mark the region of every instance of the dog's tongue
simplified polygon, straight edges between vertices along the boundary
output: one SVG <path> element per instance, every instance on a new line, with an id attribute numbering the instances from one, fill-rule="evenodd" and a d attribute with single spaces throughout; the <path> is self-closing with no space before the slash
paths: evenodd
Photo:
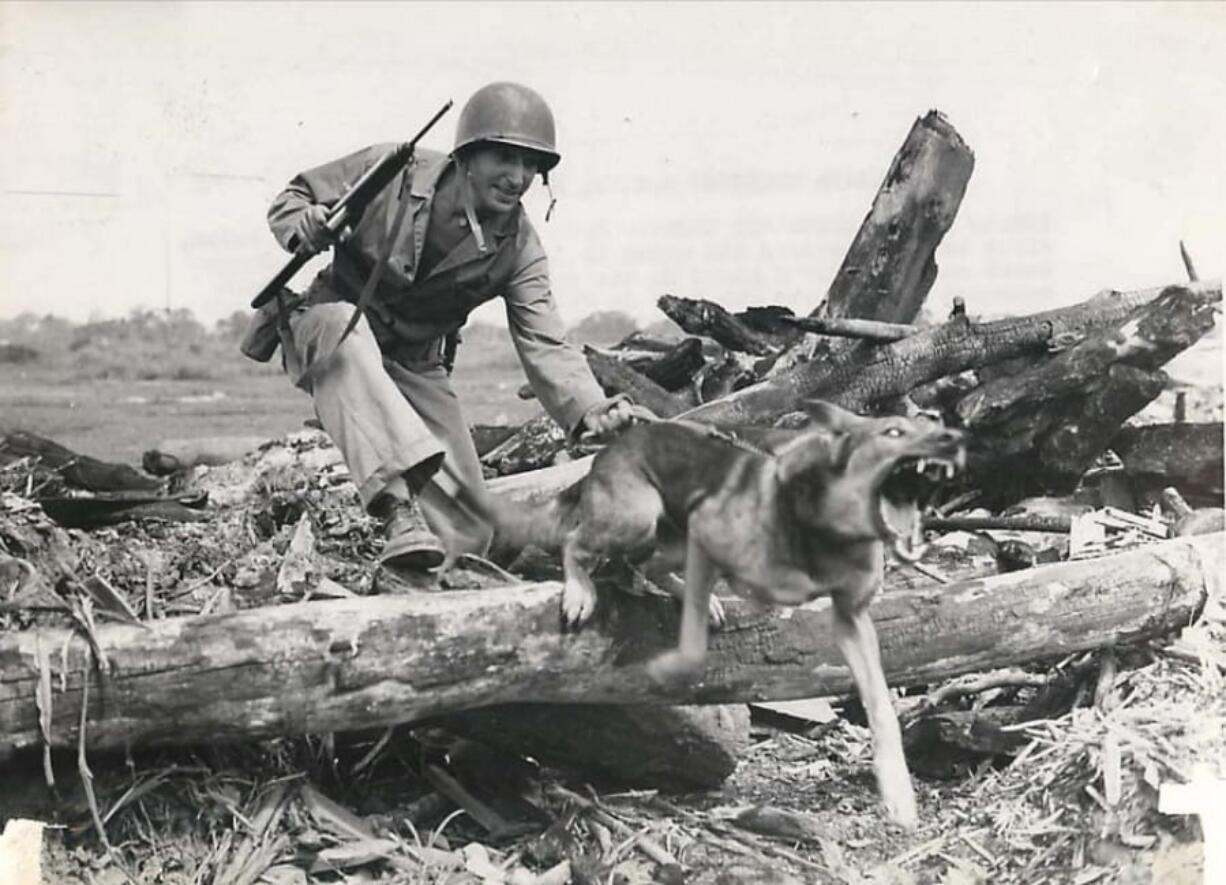
<path id="1" fill-rule="evenodd" d="M 889 532 L 893 537 L 890 545 L 896 557 L 907 562 L 917 561 L 923 554 L 925 546 L 923 541 L 920 510 L 914 502 L 894 502 L 882 495 L 880 499 L 880 516 Z"/>

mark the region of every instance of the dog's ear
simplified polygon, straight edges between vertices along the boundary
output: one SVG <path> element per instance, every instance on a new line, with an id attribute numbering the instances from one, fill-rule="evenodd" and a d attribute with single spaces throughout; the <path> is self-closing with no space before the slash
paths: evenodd
<path id="1" fill-rule="evenodd" d="M 786 482 L 811 469 L 818 468 L 834 473 L 844 471 L 849 458 L 851 440 L 847 434 L 820 429 L 806 432 L 779 449 L 776 455 L 776 474 L 781 482 Z"/>
<path id="2" fill-rule="evenodd" d="M 853 431 L 864 420 L 861 416 L 826 401 L 817 399 L 811 399 L 801 402 L 802 409 L 809 417 L 811 422 L 810 426 L 816 429 L 826 429 L 833 433 Z"/>

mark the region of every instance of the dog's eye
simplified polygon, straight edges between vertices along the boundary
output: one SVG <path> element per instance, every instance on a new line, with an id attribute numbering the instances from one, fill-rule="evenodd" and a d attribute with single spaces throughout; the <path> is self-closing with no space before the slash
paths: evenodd
<path id="1" fill-rule="evenodd" d="M 884 435 L 891 437 L 900 437 L 904 435 L 904 431 L 898 427 L 889 427 L 884 431 Z"/>

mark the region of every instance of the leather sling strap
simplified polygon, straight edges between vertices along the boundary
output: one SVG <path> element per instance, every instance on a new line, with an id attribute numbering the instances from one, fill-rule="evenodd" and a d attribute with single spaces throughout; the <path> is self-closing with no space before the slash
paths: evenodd
<path id="1" fill-rule="evenodd" d="M 325 357 L 315 361 L 305 370 L 299 383 L 313 382 L 314 378 L 333 360 L 342 344 L 353 331 L 367 309 L 386 267 L 405 218 L 409 201 L 402 192 L 399 204 L 390 231 L 382 244 L 375 263 L 360 295 L 352 316 L 330 353 Z"/>

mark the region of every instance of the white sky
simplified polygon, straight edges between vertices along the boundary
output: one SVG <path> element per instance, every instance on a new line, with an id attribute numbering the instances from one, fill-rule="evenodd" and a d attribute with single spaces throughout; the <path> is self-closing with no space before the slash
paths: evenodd
<path id="1" fill-rule="evenodd" d="M 1134 288 L 1184 279 L 1177 242 L 1184 238 L 1203 278 L 1221 276 L 1226 234 L 1222 156 L 1226 142 L 1226 5 L 856 4 L 244 4 L 0 4 L 0 316 L 53 312 L 79 320 L 144 307 L 188 307 L 207 322 L 243 307 L 284 260 L 263 223 L 267 203 L 295 172 L 370 143 L 407 139 L 447 97 L 458 103 L 425 143 L 448 149 L 459 107 L 472 91 L 492 79 L 519 79 L 542 92 L 556 111 L 563 162 L 553 177 L 560 205 L 547 225 L 539 185 L 526 201 L 550 253 L 556 298 L 568 323 L 598 309 L 620 309 L 648 322 L 661 293 L 717 299 L 731 308 L 778 302 L 804 311 L 819 303 L 913 119 L 934 107 L 944 112 L 976 153 L 976 167 L 955 225 L 936 254 L 941 271 L 928 303 L 942 312 L 955 294 L 965 297 L 972 312 L 1018 312 L 1077 301 L 1104 287 Z"/>

